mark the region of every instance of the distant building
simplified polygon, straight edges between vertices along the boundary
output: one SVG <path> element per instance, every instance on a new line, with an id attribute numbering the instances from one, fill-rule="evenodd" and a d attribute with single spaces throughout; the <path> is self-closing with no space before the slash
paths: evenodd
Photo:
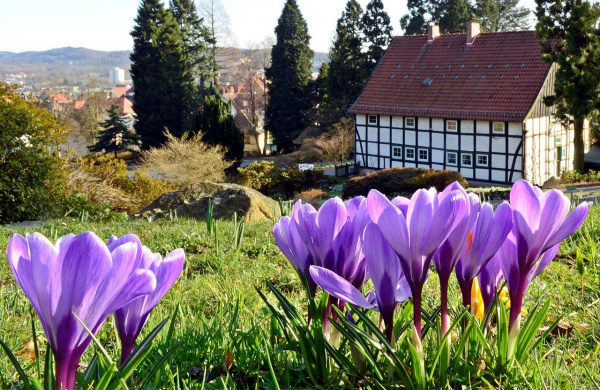
<path id="1" fill-rule="evenodd" d="M 121 69 L 117 67 L 114 67 L 116 68 L 110 70 L 109 73 L 110 85 L 112 86 L 125 83 L 124 82 L 124 78 L 125 74 L 124 73 L 124 69 Z"/>
<path id="2" fill-rule="evenodd" d="M 573 170 L 574 144 L 574 132 L 572 127 L 564 126 L 555 118 L 555 108 L 544 105 L 544 97 L 553 94 L 556 66 L 543 61 L 534 31 L 480 33 L 478 23 L 472 21 L 467 27 L 467 33 L 440 35 L 438 25 L 430 26 L 427 35 L 403 36 L 395 37 L 358 98 L 349 111 L 355 118 L 355 159 L 363 168 L 376 169 L 395 167 L 416 167 L 459 171 L 466 179 L 503 184 L 510 184 L 523 178 L 540 185 L 565 170 Z M 589 125 L 586 120 L 584 132 L 585 151 L 589 151 Z"/>

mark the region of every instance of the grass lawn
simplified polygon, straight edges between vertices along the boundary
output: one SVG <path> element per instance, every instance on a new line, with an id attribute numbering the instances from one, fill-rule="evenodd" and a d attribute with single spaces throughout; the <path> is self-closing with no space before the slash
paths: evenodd
<path id="1" fill-rule="evenodd" d="M 270 388 L 312 388 L 300 355 L 280 348 L 283 342 L 268 310 L 254 288 L 259 288 L 266 293 L 265 281 L 271 282 L 297 306 L 306 312 L 306 301 L 300 284 L 292 268 L 276 246 L 271 233 L 272 223 L 254 223 L 246 226 L 242 246 L 238 250 L 234 244 L 234 225 L 232 221 L 217 221 L 217 238 L 208 234 L 205 223 L 181 219 L 98 223 L 73 220 L 56 220 L 34 229 L 0 227 L 0 337 L 15 353 L 30 375 L 37 376 L 38 372 L 32 335 L 32 321 L 34 317 L 42 364 L 45 351 L 45 338 L 35 314 L 20 288 L 14 280 L 7 263 L 6 248 L 10 234 L 39 231 L 54 241 L 62 235 L 90 230 L 107 240 L 111 234 L 133 233 L 139 236 L 143 244 L 162 255 L 176 248 L 184 248 L 187 260 L 183 275 L 151 315 L 143 333 L 148 332 L 162 320 L 178 310 L 173 339 L 181 342 L 160 371 L 148 379 L 145 371 L 174 345 L 166 343 L 167 331 L 163 330 L 146 362 L 134 376 L 138 385 L 147 378 L 153 388 Z M 541 295 L 551 300 L 548 324 L 558 316 L 564 317 L 559 330 L 534 351 L 528 364 L 522 368 L 523 386 L 538 389 L 596 389 L 600 380 L 600 250 L 596 250 L 600 233 L 600 207 L 594 207 L 582 229 L 564 243 L 558 257 L 548 269 L 532 282 L 524 307 L 529 309 Z M 99 333 L 99 338 L 114 358 L 119 355 L 119 343 L 111 317 Z M 5 354 L 0 353 L 0 387 L 19 386 L 18 376 Z M 437 278 L 432 271 L 424 296 L 426 310 L 433 311 L 439 304 Z M 574 263 L 577 248 L 586 258 L 583 300 L 581 296 L 581 280 Z M 451 301 L 458 311 L 459 295 L 457 282 L 452 278 Z M 81 360 L 84 365 L 89 362 L 95 350 L 92 345 Z M 477 388 L 466 381 L 463 388 Z M 365 379 L 363 388 L 371 388 Z M 425 339 L 426 349 L 431 340 Z"/>

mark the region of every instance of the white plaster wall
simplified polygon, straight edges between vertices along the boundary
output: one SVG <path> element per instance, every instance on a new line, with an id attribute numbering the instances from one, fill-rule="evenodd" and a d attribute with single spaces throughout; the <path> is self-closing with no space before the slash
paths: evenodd
<path id="1" fill-rule="evenodd" d="M 432 120 L 432 129 L 438 131 L 443 131 L 444 129 L 444 121 L 443 119 L 435 118 L 433 119 Z"/>
<path id="2" fill-rule="evenodd" d="M 508 133 L 509 135 L 520 136 L 522 135 L 522 122 L 509 122 L 508 127 Z"/>
<path id="3" fill-rule="evenodd" d="M 378 140 L 378 129 L 375 127 L 370 127 L 367 129 L 368 135 L 368 141 L 377 142 Z"/>
<path id="4" fill-rule="evenodd" d="M 381 128 L 380 131 L 380 137 L 379 141 L 382 142 L 388 143 L 390 142 L 391 130 L 388 128 Z"/>
<path id="5" fill-rule="evenodd" d="M 505 179 L 505 171 L 493 170 L 492 171 L 492 181 L 504 181 Z"/>
<path id="6" fill-rule="evenodd" d="M 392 127 L 402 128 L 403 124 L 403 117 L 399 116 L 393 116 L 392 119 Z"/>
<path id="7" fill-rule="evenodd" d="M 470 120 L 462 120 L 460 125 L 460 129 L 462 133 L 473 133 L 474 131 L 474 121 Z"/>
<path id="8" fill-rule="evenodd" d="M 476 133 L 484 134 L 488 134 L 490 133 L 489 129 L 490 123 L 489 121 L 476 121 Z"/>
<path id="9" fill-rule="evenodd" d="M 485 151 L 489 150 L 489 146 L 490 138 L 489 136 L 476 136 L 476 146 L 478 151 Z"/>
<path id="10" fill-rule="evenodd" d="M 457 150 L 458 148 L 458 135 L 451 134 L 447 134 L 446 137 L 446 149 L 453 150 Z"/>
<path id="11" fill-rule="evenodd" d="M 496 168 L 505 169 L 506 161 L 504 156 L 494 155 L 492 155 L 491 162 L 491 166 L 492 168 Z"/>
<path id="12" fill-rule="evenodd" d="M 442 148 L 444 144 L 444 136 L 443 134 L 435 133 L 433 134 L 432 135 L 432 146 Z"/>
<path id="13" fill-rule="evenodd" d="M 416 144 L 416 132 L 411 130 L 406 130 L 405 133 L 405 144 L 411 146 L 417 145 Z"/>
<path id="14" fill-rule="evenodd" d="M 366 140 L 366 128 L 363 126 L 357 126 L 357 130 L 360 140 Z"/>
<path id="15" fill-rule="evenodd" d="M 474 137 L 472 136 L 463 136 L 465 135 L 461 136 L 461 150 L 466 151 L 474 151 Z"/>
<path id="16" fill-rule="evenodd" d="M 403 134 L 402 130 L 397 130 L 393 129 L 392 132 L 392 143 L 398 144 L 402 144 L 403 142 Z"/>
<path id="17" fill-rule="evenodd" d="M 444 162 L 444 152 L 440 150 L 432 150 L 431 153 L 431 161 L 434 163 L 439 163 L 443 164 Z"/>
<path id="18" fill-rule="evenodd" d="M 430 129 L 429 122 L 429 118 L 416 118 L 417 120 L 417 128 L 421 130 L 428 130 Z"/>
<path id="19" fill-rule="evenodd" d="M 380 117 L 380 126 L 383 127 L 389 127 L 390 125 L 390 116 L 382 115 Z"/>
<path id="20" fill-rule="evenodd" d="M 462 168 L 461 167 L 460 172 L 465 178 L 472 179 L 473 177 L 473 169 L 469 168 Z"/>
<path id="21" fill-rule="evenodd" d="M 436 164 L 432 164 L 431 168 L 432 167 L 434 169 L 439 170 L 443 170 L 444 168 L 444 166 L 442 165 Z"/>
<path id="22" fill-rule="evenodd" d="M 381 144 L 380 147 L 380 155 L 383 156 L 389 156 L 391 155 L 390 146 L 385 144 Z"/>
<path id="23" fill-rule="evenodd" d="M 396 161 L 392 161 L 391 163 L 392 165 L 390 166 L 395 167 L 402 167 L 402 162 Z"/>
<path id="24" fill-rule="evenodd" d="M 492 150 L 493 152 L 504 153 L 506 152 L 506 144 L 505 137 L 501 137 L 495 138 L 492 137 Z"/>
<path id="25" fill-rule="evenodd" d="M 356 117 L 356 124 L 366 124 L 366 115 L 362 114 L 357 114 Z"/>
<path id="26" fill-rule="evenodd" d="M 475 176 L 476 174 L 475 178 L 479 180 L 483 180 L 488 181 L 489 179 L 489 170 L 487 169 L 476 169 Z"/>
<path id="27" fill-rule="evenodd" d="M 368 145 L 368 154 L 377 155 L 378 153 L 378 144 L 373 142 L 369 142 Z"/>
<path id="28" fill-rule="evenodd" d="M 427 147 L 430 146 L 429 143 L 429 131 L 425 132 L 426 131 L 419 131 L 418 134 L 418 143 L 420 147 L 423 146 Z"/>

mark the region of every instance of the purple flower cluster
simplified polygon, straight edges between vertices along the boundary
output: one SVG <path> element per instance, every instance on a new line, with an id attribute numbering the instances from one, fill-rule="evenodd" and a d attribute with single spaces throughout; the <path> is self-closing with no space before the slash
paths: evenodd
<path id="1" fill-rule="evenodd" d="M 171 287 L 181 272 L 184 262 L 183 250 L 177 249 L 161 259 L 160 255 L 151 253 L 135 235 L 125 235 L 118 238 L 112 236 L 107 245 L 92 232 L 61 237 L 54 245 L 40 233 L 24 236 L 16 234 L 11 237 L 8 247 L 8 261 L 14 276 L 38 314 L 55 360 L 56 389 L 73 390 L 80 358 L 92 340 L 80 321 L 95 334 L 110 315 L 116 312 L 116 322 L 123 345 L 123 361 L 132 351 L 134 342 L 153 308 Z"/>
<path id="2" fill-rule="evenodd" d="M 359 197 L 343 203 L 339 198 L 328 199 L 318 212 L 311 206 L 296 203 L 292 217 L 284 217 L 273 229 L 277 243 L 300 276 L 307 278 L 313 295 L 317 284 L 341 302 L 379 311 L 389 339 L 392 335 L 394 311 L 398 303 L 412 297 L 414 312 L 414 331 L 421 340 L 421 302 L 423 289 L 432 261 L 438 273 L 441 289 L 441 323 L 442 335 L 448 330 L 447 290 L 449 278 L 454 270 L 462 291 L 464 305 L 470 305 L 473 281 L 477 276 L 486 307 L 492 303 L 502 278 L 506 281 L 511 301 L 510 330 L 514 339 L 518 333 L 523 297 L 532 279 L 544 269 L 556 255 L 560 242 L 577 230 L 587 217 L 588 203 L 582 203 L 569 214 L 570 202 L 562 192 L 554 190 L 544 193 L 526 181 L 521 180 L 514 184 L 510 194 L 510 203 L 504 201 L 496 210 L 488 203 L 481 204 L 475 195 L 469 194 L 456 182 L 439 193 L 434 189 L 417 191 L 410 199 L 399 197 L 390 200 L 376 190 L 371 191 L 366 199 Z M 366 298 L 360 290 L 369 278 L 375 289 Z"/>

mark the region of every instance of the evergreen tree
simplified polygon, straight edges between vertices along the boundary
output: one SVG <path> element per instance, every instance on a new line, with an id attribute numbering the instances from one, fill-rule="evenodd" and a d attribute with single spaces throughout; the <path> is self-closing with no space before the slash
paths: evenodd
<path id="1" fill-rule="evenodd" d="M 372 72 L 383 55 L 385 50 L 392 40 L 392 29 L 389 16 L 385 11 L 381 0 L 371 0 L 367 5 L 365 13 L 362 18 L 363 32 L 365 38 L 365 42 L 368 46 L 366 55 L 367 67 L 368 73 Z"/>
<path id="2" fill-rule="evenodd" d="M 229 172 L 235 172 L 243 159 L 244 153 L 244 138 L 242 133 L 237 127 L 231 114 L 232 106 L 231 101 L 225 101 L 221 96 L 211 95 L 205 98 L 203 111 L 199 118 L 199 130 L 204 133 L 203 141 L 213 146 L 220 145 L 227 148 L 226 156 L 227 160 L 235 162 L 233 166 L 229 168 Z"/>
<path id="3" fill-rule="evenodd" d="M 131 34 L 134 41 L 134 49 L 130 57 L 132 62 L 130 71 L 135 90 L 134 109 L 137 115 L 135 129 L 141 138 L 144 149 L 161 145 L 166 140 L 163 131 L 167 128 L 174 135 L 181 136 L 186 129 L 191 113 L 189 108 L 191 104 L 192 79 L 190 71 L 185 60 L 185 51 L 180 29 L 171 11 L 165 10 L 160 0 L 143 0 L 139 8 L 135 26 Z"/>
<path id="4" fill-rule="evenodd" d="M 341 16 L 337 21 L 336 34 L 329 55 L 330 59 L 328 83 L 329 98 L 327 104 L 333 123 L 322 123 L 326 126 L 334 123 L 344 116 L 346 111 L 359 95 L 368 77 L 366 57 L 362 50 L 362 9 L 357 0 L 349 0 Z"/>
<path id="5" fill-rule="evenodd" d="M 489 32 L 512 31 L 519 31 L 529 29 L 529 18 L 530 10 L 526 7 L 519 6 L 519 0 L 476 0 L 474 10 L 474 14 L 478 19 L 483 31 Z"/>
<path id="6" fill-rule="evenodd" d="M 130 150 L 139 145 L 139 139 L 138 135 L 128 129 L 126 125 L 121 118 L 119 111 L 119 106 L 113 103 L 107 111 L 109 118 L 99 125 L 104 129 L 100 130 L 97 143 L 88 147 L 90 152 L 102 152 L 106 153 L 113 152 L 116 159 L 118 150 Z"/>
<path id="7" fill-rule="evenodd" d="M 583 133 L 584 121 L 600 109 L 600 29 L 598 25 L 600 14 L 600 6 L 583 0 L 567 0 L 558 2 L 554 0 L 536 0 L 537 5 L 536 14 L 538 20 L 536 31 L 546 61 L 558 64 L 558 69 L 556 73 L 554 95 L 545 99 L 546 105 L 556 105 L 557 116 L 568 125 L 573 124 L 574 134 L 574 168 L 582 173 L 584 166 L 584 144 Z"/>
<path id="8" fill-rule="evenodd" d="M 425 19 L 425 15 L 427 12 L 427 0 L 408 0 L 407 5 L 409 13 L 404 15 L 400 20 L 400 24 L 406 35 L 415 35 L 427 33 L 427 26 L 429 22 Z"/>
<path id="9" fill-rule="evenodd" d="M 197 9 L 193 0 L 170 0 L 170 8 L 179 26 L 181 33 L 184 46 L 187 63 L 192 75 L 197 81 L 194 92 L 198 99 L 202 96 L 212 93 L 211 89 L 215 75 L 212 64 L 215 61 L 213 51 L 211 50 L 212 40 L 209 29 L 203 24 L 203 20 L 199 17 Z M 198 109 L 195 105 L 194 109 Z"/>
<path id="10" fill-rule="evenodd" d="M 270 83 L 266 113 L 266 129 L 271 132 L 277 145 L 281 148 L 287 149 L 292 146 L 292 141 L 308 124 L 310 109 L 310 94 L 313 51 L 309 47 L 310 38 L 306 22 L 299 9 L 295 0 L 287 0 L 275 29 L 276 41 L 271 53 L 272 59 L 271 65 L 266 71 L 266 76 Z"/>
<path id="11" fill-rule="evenodd" d="M 471 6 L 468 0 L 444 0 L 442 1 L 431 1 L 429 11 L 434 21 L 439 21 L 440 29 L 440 33 L 465 33 L 467 24 L 472 18 Z"/>

